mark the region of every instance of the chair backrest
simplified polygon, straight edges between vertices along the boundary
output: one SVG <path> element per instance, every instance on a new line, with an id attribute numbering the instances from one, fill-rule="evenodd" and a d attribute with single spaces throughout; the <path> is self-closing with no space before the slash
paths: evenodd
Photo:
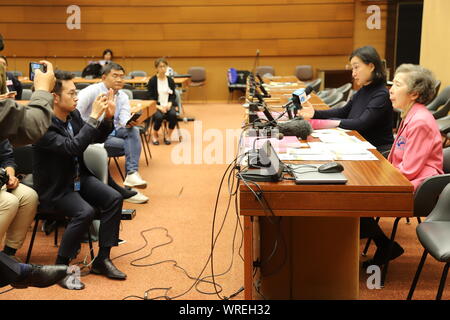
<path id="1" fill-rule="evenodd" d="M 296 66 L 295 72 L 295 76 L 301 81 L 308 81 L 312 79 L 313 77 L 313 69 L 311 65 L 298 65 L 300 66 Z"/>
<path id="2" fill-rule="evenodd" d="M 435 111 L 441 106 L 445 104 L 450 98 L 450 86 L 445 87 L 442 92 L 431 102 L 427 105 L 427 109 L 431 111 Z"/>
<path id="3" fill-rule="evenodd" d="M 333 105 L 333 106 L 330 107 L 334 109 L 335 109 L 344 107 L 348 102 L 346 101 L 342 101 L 338 102 L 339 103 Z"/>
<path id="4" fill-rule="evenodd" d="M 23 89 L 22 92 L 22 98 L 20 99 L 25 100 L 29 100 L 31 99 L 32 91 L 31 89 Z"/>
<path id="5" fill-rule="evenodd" d="M 438 198 L 437 202 L 427 217 L 426 222 L 439 221 L 450 221 L 450 184 L 448 184 L 444 186 L 444 187 Z M 434 257 L 439 260 L 441 260 L 437 257 Z"/>
<path id="6" fill-rule="evenodd" d="M 194 67 L 190 67 L 187 72 L 187 74 L 191 75 L 191 82 L 202 82 L 206 80 L 206 70 L 204 67 L 196 66 Z"/>
<path id="7" fill-rule="evenodd" d="M 321 98 L 322 99 L 323 99 L 330 96 L 335 94 L 337 93 L 337 89 L 325 89 L 327 90 L 323 90 L 316 94 Z"/>
<path id="8" fill-rule="evenodd" d="M 21 76 L 24 74 L 20 71 L 15 70 L 11 71 L 8 71 L 13 74 L 16 78 Z"/>
<path id="9" fill-rule="evenodd" d="M 80 83 L 75 83 L 75 85 L 76 89 L 81 90 L 91 85 L 90 83 L 78 82 Z"/>
<path id="10" fill-rule="evenodd" d="M 443 117 L 447 116 L 450 110 L 450 98 L 449 98 L 444 105 L 444 106 L 437 110 L 438 111 L 433 112 L 433 115 L 435 119 L 439 119 Z"/>
<path id="11" fill-rule="evenodd" d="M 88 146 L 83 155 L 85 165 L 91 172 L 94 175 L 100 180 L 106 184 L 107 184 L 108 180 L 108 156 L 106 151 L 102 144 L 93 144 Z"/>
<path id="12" fill-rule="evenodd" d="M 270 66 L 258 66 L 255 71 L 255 74 L 257 74 L 261 76 L 262 77 L 267 74 L 269 74 L 273 76 L 275 76 L 275 71 L 274 67 Z"/>
<path id="13" fill-rule="evenodd" d="M 444 173 L 450 173 L 450 147 L 448 147 L 443 149 L 443 169 Z"/>
<path id="14" fill-rule="evenodd" d="M 145 100 L 149 100 L 149 92 L 146 90 L 132 90 L 132 93 L 133 99 Z"/>
<path id="15" fill-rule="evenodd" d="M 129 72 L 129 76 L 133 78 L 136 77 L 146 77 L 147 75 L 148 74 L 144 71 L 140 70 L 137 70 Z"/>
<path id="16" fill-rule="evenodd" d="M 319 78 L 317 79 L 312 81 L 306 84 L 308 87 L 308 85 L 312 87 L 314 90 L 314 92 L 319 92 L 320 86 L 321 86 L 322 80 L 323 79 Z"/>
<path id="17" fill-rule="evenodd" d="M 414 198 L 414 216 L 420 217 L 424 217 L 428 216 L 435 206 L 440 194 L 446 185 L 450 183 L 450 174 L 443 174 L 430 177 L 424 180 L 420 186 L 416 190 Z"/>
<path id="18" fill-rule="evenodd" d="M 441 84 L 441 81 L 440 80 L 436 80 L 435 87 L 435 93 L 431 100 L 433 100 L 439 93 L 440 88 Z"/>
<path id="19" fill-rule="evenodd" d="M 343 93 L 339 92 L 336 92 L 336 93 L 323 99 L 323 101 L 331 107 L 332 107 L 338 103 L 338 102 L 343 101 Z"/>
<path id="20" fill-rule="evenodd" d="M 345 102 L 347 100 L 353 85 L 351 84 L 353 83 L 347 83 L 342 86 L 338 88 L 337 87 L 337 91 L 341 92 L 344 94 L 344 98 Z"/>
<path id="21" fill-rule="evenodd" d="M 127 89 L 121 89 L 121 91 L 125 93 L 126 95 L 127 93 L 127 95 L 130 100 L 133 99 L 133 92 L 131 90 Z"/>
<path id="22" fill-rule="evenodd" d="M 75 77 L 82 77 L 82 71 L 71 71 L 70 73 Z"/>

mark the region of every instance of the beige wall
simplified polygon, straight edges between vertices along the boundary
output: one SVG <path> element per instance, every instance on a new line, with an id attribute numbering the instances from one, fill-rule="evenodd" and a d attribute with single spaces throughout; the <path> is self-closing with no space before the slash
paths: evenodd
<path id="1" fill-rule="evenodd" d="M 428 68 L 433 71 L 437 79 L 442 80 L 441 89 L 450 85 L 450 25 L 448 13 L 450 12 L 450 0 L 424 0 L 424 9 L 422 33 L 421 48 L 421 55 L 420 62 L 423 66 Z"/>

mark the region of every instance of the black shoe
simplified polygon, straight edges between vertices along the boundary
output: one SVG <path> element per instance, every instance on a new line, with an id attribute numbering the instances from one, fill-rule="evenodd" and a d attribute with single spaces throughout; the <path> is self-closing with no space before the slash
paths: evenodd
<path id="1" fill-rule="evenodd" d="M 393 242 L 381 247 L 378 247 L 374 255 L 373 259 L 368 260 L 362 263 L 362 267 L 365 269 L 372 265 L 376 265 L 381 266 L 387 263 L 388 261 L 393 260 L 400 256 L 404 253 L 404 249 L 396 242 L 395 241 Z M 391 252 L 390 256 L 388 256 L 389 250 L 389 246 L 392 245 Z"/>
<path id="2" fill-rule="evenodd" d="M 152 140 L 152 144 L 155 145 L 159 145 L 160 144 L 158 140 Z"/>
<path id="3" fill-rule="evenodd" d="M 11 284 L 12 287 L 17 288 L 37 287 L 42 288 L 48 287 L 55 284 L 65 277 L 67 276 L 67 271 L 68 267 L 65 265 L 49 265 L 45 266 L 37 265 L 31 265 L 32 269 L 29 274 L 22 279 Z"/>
<path id="4" fill-rule="evenodd" d="M 92 266 L 91 273 L 104 275 L 112 279 L 125 280 L 127 276 L 116 267 L 109 258 L 107 259 L 99 260 L 96 258 L 93 263 Z"/>
<path id="5" fill-rule="evenodd" d="M 171 141 L 165 138 L 164 137 L 164 142 L 166 145 L 170 145 L 171 143 Z"/>
<path id="6" fill-rule="evenodd" d="M 81 290 L 85 289 L 85 285 L 76 277 L 72 275 L 67 275 L 67 276 L 58 282 L 58 285 L 65 289 L 72 290 Z"/>

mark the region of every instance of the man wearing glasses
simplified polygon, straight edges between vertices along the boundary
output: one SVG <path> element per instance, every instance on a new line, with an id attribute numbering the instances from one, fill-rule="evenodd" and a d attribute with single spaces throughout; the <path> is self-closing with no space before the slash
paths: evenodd
<path id="1" fill-rule="evenodd" d="M 100 93 L 107 93 L 111 88 L 114 93 L 114 100 L 110 102 L 115 104 L 116 111 L 114 117 L 114 124 L 115 130 L 105 142 L 105 146 L 106 150 L 113 149 L 123 150 L 126 158 L 126 178 L 123 184 L 127 187 L 145 188 L 147 184 L 141 177 L 138 171 L 141 151 L 141 144 L 139 132 L 135 122 L 129 122 L 131 116 L 129 99 L 126 93 L 121 91 L 124 85 L 124 80 L 125 72 L 122 66 L 115 63 L 110 63 L 105 66 L 102 77 L 102 82 L 89 86 L 79 92 L 77 108 L 80 112 L 83 119 L 87 121 L 91 112 L 93 102 Z"/>
<path id="2" fill-rule="evenodd" d="M 64 233 L 55 265 L 69 265 L 70 261 L 75 258 L 79 250 L 82 237 L 89 227 L 95 214 L 95 207 L 100 210 L 99 252 L 92 265 L 91 272 L 104 275 L 111 279 L 126 280 L 126 275 L 115 267 L 110 258 L 111 248 L 118 245 L 118 239 L 123 197 L 118 192 L 93 176 L 84 164 L 83 155 L 87 147 L 92 143 L 103 143 L 113 129 L 112 119 L 115 113 L 114 105 L 107 102 L 113 99 L 113 89 L 107 94 L 97 94 L 86 122 L 81 119 L 80 113 L 76 110 L 77 100 L 77 92 L 70 73 L 61 71 L 55 73 L 56 83 L 53 91 L 54 103 L 54 114 L 50 128 L 47 132 L 33 147 L 33 176 L 35 187 L 39 195 L 40 205 L 44 210 L 56 211 L 71 218 Z M 77 286 L 71 286 L 70 275 L 58 283 L 63 287 L 69 289 L 83 289 L 85 285 L 80 282 Z"/>

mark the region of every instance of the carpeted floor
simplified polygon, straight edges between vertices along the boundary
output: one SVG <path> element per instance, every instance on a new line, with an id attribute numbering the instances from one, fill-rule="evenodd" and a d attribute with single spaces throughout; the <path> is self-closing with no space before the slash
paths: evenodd
<path id="1" fill-rule="evenodd" d="M 122 222 L 120 238 L 128 241 L 112 251 L 112 257 L 119 257 L 113 262 L 129 276 L 126 281 L 114 281 L 98 275 L 88 275 L 81 277 L 87 288 L 81 291 L 65 290 L 58 286 L 42 289 L 13 290 L 0 295 L 0 300 L 25 299 L 116 299 L 144 297 L 153 298 L 164 296 L 180 299 L 218 299 L 213 285 L 205 283 L 192 287 L 208 261 L 211 250 L 211 230 L 215 202 L 220 181 L 230 159 L 234 159 L 235 131 L 225 129 L 239 129 L 243 119 L 242 107 L 235 104 L 194 104 L 185 106 L 186 115 L 202 122 L 180 123 L 184 139 L 182 144 L 175 142 L 171 145 L 151 146 L 152 158 L 147 167 L 142 153 L 140 164 L 141 175 L 150 183 L 143 193 L 150 197 L 149 203 L 143 205 L 125 203 L 124 208 L 134 208 L 138 211 L 135 219 Z M 368 275 L 361 270 L 360 277 L 360 299 L 380 300 L 389 299 L 405 299 L 422 252 L 420 245 L 415 234 L 416 220 L 407 226 L 404 220 L 399 226 L 397 240 L 405 249 L 405 254 L 391 264 L 385 289 L 369 290 L 366 285 Z M 233 207 L 226 217 L 222 233 L 217 242 L 214 253 L 214 274 L 222 276 L 215 276 L 220 297 L 232 295 L 243 286 L 243 264 L 239 252 L 242 237 Z M 414 299 L 434 299 L 443 266 L 429 257 L 415 294 Z M 45 236 L 43 232 L 38 232 L 31 262 L 38 264 L 50 264 L 54 262 L 57 250 L 53 245 L 53 235 Z M 220 197 L 215 230 L 219 231 L 220 223 L 224 218 L 228 199 L 228 191 L 225 187 Z M 30 237 L 30 232 L 24 246 L 18 253 L 18 257 L 24 260 Z M 381 224 L 389 233 L 394 219 L 382 219 Z M 84 244 L 77 260 L 81 262 L 88 253 L 88 245 Z M 120 181 L 115 166 L 111 162 L 111 173 Z M 211 275 L 211 267 L 209 263 L 201 276 Z M 449 285 L 442 299 L 450 298 Z M 243 291 L 235 299 L 244 298 Z M 373 255 L 373 245 L 367 257 Z M 197 141 L 191 149 L 190 141 Z M 237 227 L 237 232 L 233 246 L 233 238 Z M 0 292 L 10 289 L 6 286 Z M 361 249 L 366 244 L 362 240 Z"/>

